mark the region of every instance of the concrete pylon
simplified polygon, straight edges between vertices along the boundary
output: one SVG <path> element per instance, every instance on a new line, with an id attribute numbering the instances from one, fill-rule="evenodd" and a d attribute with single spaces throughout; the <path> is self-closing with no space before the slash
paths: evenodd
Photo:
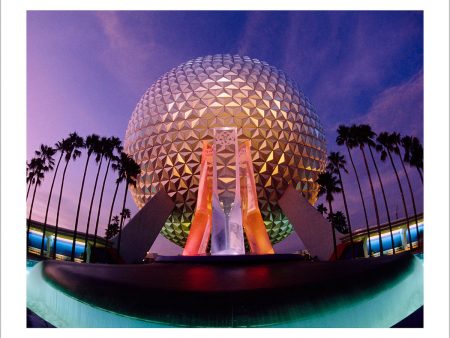
<path id="1" fill-rule="evenodd" d="M 312 256 L 316 256 L 321 260 L 330 260 L 333 255 L 333 241 L 331 225 L 307 200 L 300 192 L 290 185 L 279 200 L 278 203 L 285 215 L 293 226 L 296 232 Z"/>
<path id="2" fill-rule="evenodd" d="M 267 232 L 258 204 L 258 198 L 254 176 L 254 172 L 250 149 L 250 141 L 246 140 L 242 145 L 240 151 L 241 168 L 244 177 L 242 181 L 241 193 L 243 197 L 243 222 L 244 228 L 250 248 L 250 252 L 257 254 L 274 254 L 274 250 Z"/>
<path id="3" fill-rule="evenodd" d="M 161 190 L 149 200 L 127 224 L 122 230 L 121 238 L 120 255 L 124 262 L 129 263 L 137 263 L 142 261 L 145 257 L 148 250 L 150 249 L 173 209 L 175 205 L 171 198 L 164 190 Z M 117 249 L 118 241 L 118 235 L 112 239 L 113 246 Z"/>
<path id="4" fill-rule="evenodd" d="M 204 254 L 205 255 L 210 238 L 212 215 L 211 196 L 212 192 L 212 147 L 206 142 L 204 142 L 200 169 L 200 179 L 197 199 L 197 203 L 189 234 L 183 253 L 184 256 Z"/>
<path id="5" fill-rule="evenodd" d="M 236 130 L 228 128 L 219 128 L 219 132 L 224 132 L 218 139 L 219 146 L 233 146 L 217 156 L 217 152 L 205 141 L 203 146 L 197 203 L 188 238 L 182 256 L 200 255 L 205 253 L 211 236 L 211 254 L 245 254 L 243 231 L 244 229 L 250 248 L 250 252 L 256 254 L 273 254 L 274 251 L 259 208 L 250 149 L 250 141 L 246 141 L 238 147 L 236 141 Z M 219 170 L 213 171 L 213 166 L 221 168 Z M 219 204 L 221 196 L 224 202 Z M 218 191 L 222 192 L 219 198 Z M 229 203 L 233 199 L 233 203 Z"/>

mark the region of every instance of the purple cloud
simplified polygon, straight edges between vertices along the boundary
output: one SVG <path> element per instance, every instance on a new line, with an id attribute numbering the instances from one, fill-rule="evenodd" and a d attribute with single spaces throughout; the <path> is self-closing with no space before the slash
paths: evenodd
<path id="1" fill-rule="evenodd" d="M 104 64 L 111 74 L 131 87 L 135 88 L 136 83 L 148 82 L 148 75 L 142 71 L 152 58 L 160 56 L 164 46 L 157 45 L 150 31 L 146 31 L 144 38 L 138 39 L 133 33 L 128 31 L 119 12 L 96 12 L 95 16 L 108 43 L 98 52 L 97 57 L 99 62 Z"/>
<path id="2" fill-rule="evenodd" d="M 422 139 L 423 127 L 423 72 L 420 71 L 402 84 L 388 88 L 379 94 L 374 100 L 367 113 L 355 119 L 354 122 L 358 124 L 362 123 L 371 125 L 374 130 L 380 132 L 386 129 L 389 131 L 403 131 L 408 134 Z"/>

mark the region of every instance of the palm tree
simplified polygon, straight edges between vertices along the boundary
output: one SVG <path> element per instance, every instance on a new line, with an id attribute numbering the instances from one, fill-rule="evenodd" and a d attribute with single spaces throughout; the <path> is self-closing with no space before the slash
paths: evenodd
<path id="1" fill-rule="evenodd" d="M 44 243 L 47 225 L 48 214 L 54 185 L 60 164 L 60 163 L 65 152 L 65 144 L 68 142 L 67 139 L 61 139 L 63 140 L 57 142 L 55 145 L 55 154 L 58 150 L 60 152 L 60 156 L 58 160 L 57 164 L 52 181 L 46 208 L 45 218 L 44 219 L 43 232 L 41 244 L 40 256 L 43 256 L 44 252 Z"/>
<path id="2" fill-rule="evenodd" d="M 104 155 L 106 159 L 108 159 L 107 167 L 103 181 L 100 197 L 97 215 L 95 230 L 94 236 L 93 249 L 95 249 L 97 240 L 97 236 L 99 223 L 101 208 L 105 185 L 107 177 L 111 162 L 115 158 L 114 151 L 116 151 L 120 154 L 122 151 L 121 140 L 116 137 L 110 137 L 104 141 Z"/>
<path id="3" fill-rule="evenodd" d="M 422 173 L 423 167 L 423 148 L 419 141 L 417 137 L 405 136 L 401 138 L 401 144 L 404 150 L 404 155 L 403 160 L 411 166 L 416 168 L 419 174 L 422 184 L 423 182 L 423 177 Z"/>
<path id="4" fill-rule="evenodd" d="M 124 208 L 120 214 L 120 225 L 119 232 L 121 232 L 123 225 L 125 225 L 125 220 L 131 218 L 131 212 L 128 208 Z M 119 244 L 118 253 L 120 250 L 120 246 Z M 119 243 L 120 241 L 120 235 L 119 237 Z"/>
<path id="5" fill-rule="evenodd" d="M 57 150 L 49 146 L 48 146 L 41 144 L 39 149 L 35 151 L 35 155 L 42 159 L 44 163 L 44 164 L 47 168 L 47 170 L 53 170 L 53 168 L 55 161 L 53 157 L 55 154 Z"/>
<path id="6" fill-rule="evenodd" d="M 124 173 L 126 183 L 125 188 L 125 192 L 122 207 L 121 217 L 118 241 L 118 246 L 117 251 L 120 256 L 120 249 L 122 228 L 126 214 L 125 209 L 126 201 L 128 193 L 128 189 L 129 185 L 136 186 L 137 181 L 137 177 L 141 171 L 140 166 L 136 163 L 132 157 L 122 152 L 120 157 L 121 167 Z"/>
<path id="7" fill-rule="evenodd" d="M 333 215 L 333 211 L 331 202 L 334 200 L 333 194 L 341 192 L 340 182 L 334 174 L 330 172 L 325 172 L 318 175 L 316 182 L 319 186 L 319 191 L 318 196 L 325 195 L 325 199 L 327 200 L 329 207 L 329 215 Z M 332 223 L 330 223 L 332 228 L 333 239 L 334 251 L 335 258 L 337 261 L 337 253 L 336 240 L 335 229 Z"/>
<path id="8" fill-rule="evenodd" d="M 27 235 L 27 242 L 28 240 L 31 222 L 32 211 L 33 209 L 35 196 L 37 188 L 42 182 L 44 178 L 44 173 L 50 170 L 53 170 L 54 162 L 53 156 L 57 151 L 51 147 L 41 144 L 39 150 L 35 151 L 35 155 L 38 157 L 32 159 L 27 167 L 30 179 L 30 183 L 29 187 L 30 189 L 32 183 L 35 184 L 28 220 Z"/>
<path id="9" fill-rule="evenodd" d="M 131 213 L 130 209 L 126 208 L 124 208 L 120 214 L 121 217 L 125 220 L 131 218 Z"/>
<path id="10" fill-rule="evenodd" d="M 40 158 L 32 158 L 29 164 L 29 172 L 31 176 L 32 174 L 34 184 L 34 188 L 31 205 L 30 207 L 29 214 L 27 221 L 27 235 L 26 233 L 27 243 L 28 243 L 29 239 L 29 235 L 31 224 L 31 219 L 37 187 L 40 186 L 44 177 L 44 173 L 45 167 L 43 160 Z M 28 248 L 28 244 L 27 245 Z"/>
<path id="11" fill-rule="evenodd" d="M 423 147 L 418 138 L 417 137 L 413 137 L 412 142 L 411 154 L 411 158 L 409 162 L 410 165 L 416 168 L 419 174 L 422 183 L 423 185 Z"/>
<path id="12" fill-rule="evenodd" d="M 34 151 L 36 156 L 37 154 L 37 157 L 42 159 L 46 168 L 46 171 L 53 170 L 54 161 L 53 156 L 56 152 L 56 150 L 51 147 L 41 144 L 39 150 Z M 28 184 L 27 192 L 27 196 L 26 197 L 28 198 L 31 186 L 34 184 L 34 176 L 33 176 L 35 172 L 31 167 L 30 169 L 31 162 L 27 164 L 27 176 L 26 180 Z"/>
<path id="13" fill-rule="evenodd" d="M 118 215 L 116 215 L 112 218 L 112 222 L 114 223 L 118 223 L 116 224 L 119 225 L 120 219 Z"/>
<path id="14" fill-rule="evenodd" d="M 341 186 L 345 210 L 347 218 L 348 225 L 351 244 L 352 250 L 352 258 L 356 257 L 355 256 L 354 247 L 351 224 L 349 215 L 347 202 L 343 184 L 341 173 L 341 169 L 346 173 L 348 173 L 346 166 L 346 162 L 345 157 L 338 152 L 331 152 L 328 157 L 328 161 L 327 170 L 338 175 Z"/>
<path id="15" fill-rule="evenodd" d="M 327 214 L 327 210 L 328 211 L 326 207 L 322 204 L 324 203 L 322 203 L 318 205 L 317 206 L 316 208 L 318 212 L 322 215 Z"/>
<path id="16" fill-rule="evenodd" d="M 28 164 L 27 162 L 26 173 L 26 181 L 28 185 L 26 199 L 27 201 L 31 187 L 34 183 L 35 181 L 35 177 L 34 179 L 35 172 L 33 168 L 32 169 L 33 164 L 31 160 Z"/>
<path id="17" fill-rule="evenodd" d="M 381 230 L 381 226 L 378 208 L 372 180 L 371 175 L 366 156 L 365 151 L 365 146 L 371 147 L 371 146 L 375 145 L 373 139 L 376 135 L 372 130 L 369 125 L 352 125 L 350 128 L 350 133 L 351 133 L 363 156 L 363 158 L 370 185 L 372 197 L 376 218 L 380 249 L 380 256 L 383 256 L 384 252 L 382 242 Z"/>
<path id="18" fill-rule="evenodd" d="M 98 164 L 98 168 L 93 189 L 93 192 L 91 198 L 89 210 L 85 235 L 84 242 L 84 251 L 83 256 L 85 262 L 87 259 L 87 252 L 88 240 L 89 230 L 93 204 L 95 197 L 98 180 L 104 156 L 104 149 L 105 143 L 106 138 L 102 137 L 100 140 L 96 140 L 93 146 L 93 152 L 96 155 L 95 160 Z"/>
<path id="19" fill-rule="evenodd" d="M 329 215 L 329 220 L 333 225 L 336 230 L 343 234 L 345 234 L 349 233 L 349 229 L 345 215 L 340 211 L 338 211 L 334 213 Z"/>
<path id="20" fill-rule="evenodd" d="M 369 150 L 372 160 L 374 166 L 377 174 L 378 179 L 381 189 L 387 217 L 390 232 L 391 240 L 391 244 L 393 252 L 394 255 L 395 253 L 395 247 L 393 233 L 392 228 L 392 224 L 390 216 L 390 213 L 387 201 L 385 192 L 380 173 L 379 172 L 377 164 L 372 150 L 372 146 L 368 146 Z M 378 151 L 378 150 L 375 145 L 375 150 Z"/>
<path id="21" fill-rule="evenodd" d="M 112 222 L 110 223 L 105 231 L 106 245 L 107 247 L 110 239 L 111 239 L 118 234 L 119 230 L 119 221 L 120 223 L 119 216 L 117 216 L 117 215 L 112 218 Z"/>
<path id="22" fill-rule="evenodd" d="M 384 162 L 388 156 L 389 158 L 395 174 L 401 195 L 403 205 L 407 224 L 408 235 L 410 243 L 412 242 L 410 230 L 409 218 L 407 209 L 404 195 L 403 190 L 399 176 L 392 157 L 392 152 L 397 153 L 399 152 L 398 148 L 390 135 L 386 132 L 383 132 L 378 135 L 377 139 L 376 139 L 378 143 L 376 147 L 381 153 L 381 160 Z M 411 243 L 410 249 L 413 247 Z"/>
<path id="23" fill-rule="evenodd" d="M 354 173 L 356 178 L 359 191 L 364 213 L 367 233 L 368 238 L 369 252 L 369 256 L 372 256 L 372 251 L 370 239 L 370 232 L 369 225 L 366 208 L 364 198 L 363 196 L 358 173 L 354 164 L 350 149 L 358 145 L 353 138 L 349 127 L 342 125 L 340 125 L 337 130 L 338 135 L 336 141 L 338 145 L 345 145 L 351 162 Z"/>
<path id="24" fill-rule="evenodd" d="M 411 157 L 412 145 L 412 137 L 410 136 L 405 136 L 401 137 L 400 143 L 403 148 L 404 153 L 403 160 L 404 162 L 409 163 Z"/>
<path id="25" fill-rule="evenodd" d="M 66 172 L 68 167 L 68 165 L 71 159 L 74 161 L 81 156 L 80 148 L 84 147 L 84 142 L 83 138 L 79 136 L 76 132 L 70 134 L 66 141 L 64 145 L 65 159 L 66 162 L 63 173 L 62 178 L 59 197 L 55 226 L 53 253 L 52 257 L 55 260 L 56 256 L 57 238 L 58 234 L 59 220 L 59 216 L 62 197 L 63 190 L 65 179 Z"/>
<path id="26" fill-rule="evenodd" d="M 409 190 L 413 206 L 414 213 L 414 217 L 416 225 L 417 237 L 418 245 L 420 245 L 419 237 L 418 220 L 415 200 L 411 184 L 408 173 L 405 166 L 403 159 L 401 155 L 400 147 L 402 143 L 400 134 L 395 132 L 394 132 L 390 134 L 391 141 L 396 149 L 397 149 L 396 153 L 398 156 L 406 177 Z M 412 246 L 412 241 L 411 243 L 411 248 Z M 411 139 L 411 143 L 412 145 L 412 141 Z"/>
<path id="27" fill-rule="evenodd" d="M 111 167 L 114 171 L 118 171 L 118 176 L 116 180 L 116 186 L 112 201 L 109 215 L 108 220 L 108 225 L 111 223 L 112 219 L 112 214 L 114 207 L 117 194 L 120 183 L 125 179 L 125 172 L 122 168 L 121 157 L 117 156 L 116 155 L 113 159 L 113 163 Z"/>
<path id="28" fill-rule="evenodd" d="M 83 147 L 87 149 L 87 157 L 84 170 L 83 176 L 78 203 L 76 216 L 74 229 L 73 236 L 71 256 L 71 261 L 74 261 L 75 253 L 76 238 L 77 234 L 79 219 L 80 210 L 83 193 L 86 175 L 89 163 L 91 156 L 98 144 L 100 138 L 97 134 L 93 134 L 86 137 L 86 140 Z"/>

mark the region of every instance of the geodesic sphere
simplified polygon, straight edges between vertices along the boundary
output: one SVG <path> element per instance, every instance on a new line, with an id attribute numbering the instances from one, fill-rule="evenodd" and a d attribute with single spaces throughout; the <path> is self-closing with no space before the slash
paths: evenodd
<path id="1" fill-rule="evenodd" d="M 184 63 L 163 75 L 146 91 L 133 112 L 125 136 L 124 149 L 142 167 L 136 188 L 131 189 L 134 200 L 139 208 L 160 189 L 164 189 L 174 201 L 176 206 L 162 230 L 162 234 L 171 241 L 183 247 L 187 238 L 196 203 L 203 140 L 212 141 L 214 127 L 237 127 L 239 140 L 250 139 L 259 205 L 271 241 L 275 244 L 292 232 L 292 226 L 279 208 L 277 201 L 289 184 L 293 184 L 312 204 L 317 200 L 318 186 L 315 181 L 319 173 L 324 171 L 326 159 L 326 145 L 323 129 L 313 107 L 294 82 L 287 77 L 285 73 L 264 62 L 246 57 L 227 55 L 204 56 Z"/>

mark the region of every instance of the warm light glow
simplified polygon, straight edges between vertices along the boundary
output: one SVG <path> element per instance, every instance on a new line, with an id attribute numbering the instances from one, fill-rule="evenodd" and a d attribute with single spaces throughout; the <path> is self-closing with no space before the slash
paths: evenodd
<path id="1" fill-rule="evenodd" d="M 131 117 L 125 137 L 124 149 L 141 167 L 142 172 L 138 179 L 137 187 L 132 189 L 132 195 L 139 208 L 160 189 L 165 189 L 177 205 L 162 230 L 163 236 L 183 247 L 189 233 L 198 193 L 202 150 L 202 141 L 213 141 L 213 128 L 226 127 L 237 127 L 239 142 L 249 140 L 251 144 L 251 156 L 254 168 L 256 188 L 260 210 L 272 244 L 279 242 L 292 232 L 292 226 L 277 205 L 278 199 L 289 184 L 293 184 L 312 204 L 317 200 L 318 186 L 315 182 L 316 176 L 326 168 L 326 144 L 323 129 L 313 107 L 294 82 L 287 77 L 285 73 L 264 62 L 246 57 L 226 55 L 217 55 L 198 58 L 184 63 L 165 74 L 152 85 L 142 97 Z"/>

